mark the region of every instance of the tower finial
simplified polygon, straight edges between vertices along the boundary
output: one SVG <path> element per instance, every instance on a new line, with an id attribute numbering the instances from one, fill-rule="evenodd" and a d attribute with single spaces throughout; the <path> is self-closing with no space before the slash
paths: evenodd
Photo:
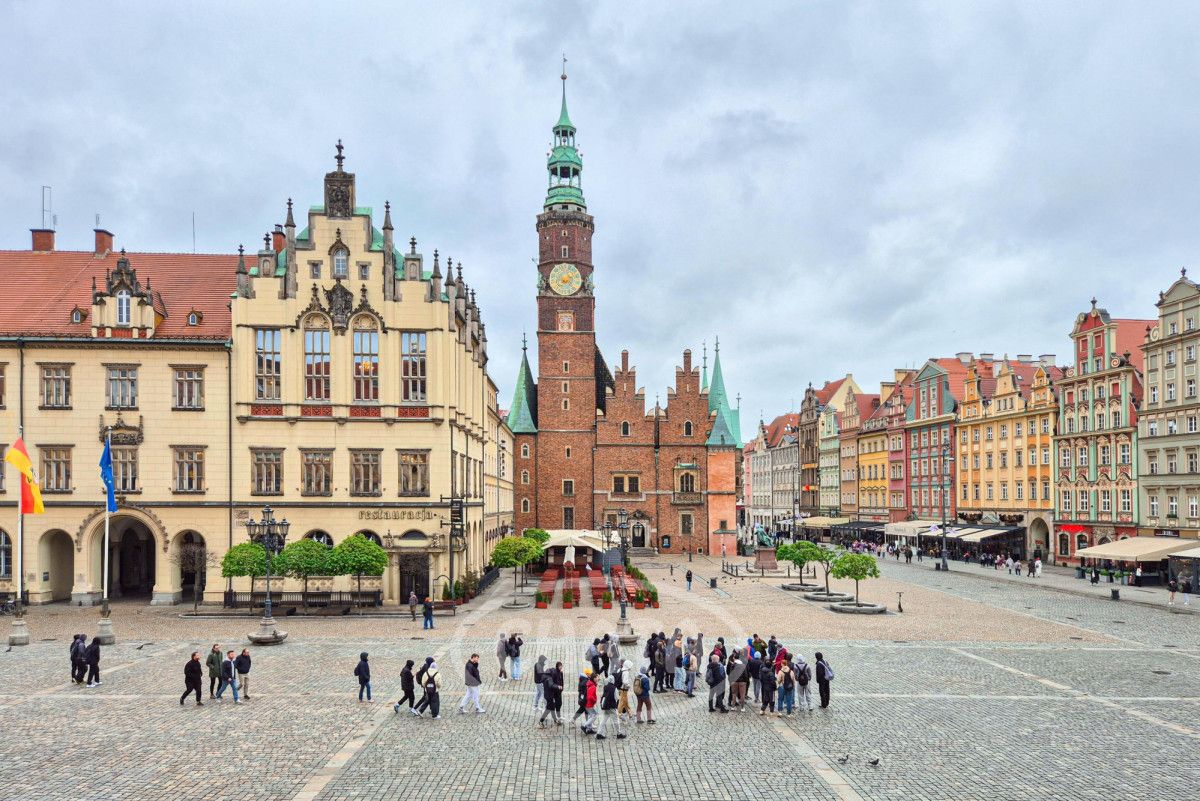
<path id="1" fill-rule="evenodd" d="M 1095 309 L 1097 304 L 1097 300 L 1094 295 L 1091 300 L 1091 306 L 1094 311 Z"/>
<path id="2" fill-rule="evenodd" d="M 524 354 L 527 350 L 527 337 L 525 332 L 523 332 L 522 337 L 522 350 Z"/>
<path id="3" fill-rule="evenodd" d="M 341 139 L 339 138 L 336 145 L 337 155 L 335 159 L 337 163 L 337 169 L 339 172 L 343 171 L 343 163 L 344 159 L 343 150 L 343 145 Z"/>
<path id="4" fill-rule="evenodd" d="M 719 354 L 719 336 L 715 336 L 714 347 L 714 352 Z"/>
<path id="5" fill-rule="evenodd" d="M 562 70 L 561 79 L 564 83 L 564 93 L 565 91 L 565 82 L 567 79 L 566 69 L 567 59 L 564 52 L 562 56 L 563 72 Z"/>

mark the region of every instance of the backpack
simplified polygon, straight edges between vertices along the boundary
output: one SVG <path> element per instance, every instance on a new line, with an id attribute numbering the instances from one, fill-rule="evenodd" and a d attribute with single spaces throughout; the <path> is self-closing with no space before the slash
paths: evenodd
<path id="1" fill-rule="evenodd" d="M 834 673 L 832 669 L 827 662 L 822 662 L 817 664 L 823 665 L 825 676 L 826 682 L 834 680 Z"/>
<path id="2" fill-rule="evenodd" d="M 506 645 L 506 652 L 509 657 L 513 658 L 517 658 L 519 654 L 518 646 L 513 642 L 509 641 Z"/>
<path id="3" fill-rule="evenodd" d="M 623 670 L 618 670 L 615 675 L 615 685 L 618 691 L 626 688 L 623 682 Z"/>
<path id="4" fill-rule="evenodd" d="M 437 673 L 434 671 L 426 672 L 424 688 L 427 695 L 433 695 L 437 693 L 437 687 L 435 679 Z"/>
<path id="5" fill-rule="evenodd" d="M 808 684 L 811 678 L 810 670 L 807 664 L 797 673 L 798 679 L 801 686 L 804 686 Z"/>
<path id="6" fill-rule="evenodd" d="M 784 674 L 783 683 L 784 688 L 789 690 L 793 688 L 795 683 L 795 679 L 793 671 L 789 671 Z"/>
<path id="7" fill-rule="evenodd" d="M 634 679 L 633 686 L 633 691 L 636 696 L 641 696 L 645 694 L 646 687 L 646 683 L 642 675 L 640 674 Z"/>

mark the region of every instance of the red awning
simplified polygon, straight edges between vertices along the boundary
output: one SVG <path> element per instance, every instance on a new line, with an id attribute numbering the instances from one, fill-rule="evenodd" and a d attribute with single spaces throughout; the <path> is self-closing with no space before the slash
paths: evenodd
<path id="1" fill-rule="evenodd" d="M 1059 530 L 1069 533 L 1083 533 L 1088 531 L 1088 527 L 1083 525 L 1075 524 L 1066 524 L 1058 526 Z"/>

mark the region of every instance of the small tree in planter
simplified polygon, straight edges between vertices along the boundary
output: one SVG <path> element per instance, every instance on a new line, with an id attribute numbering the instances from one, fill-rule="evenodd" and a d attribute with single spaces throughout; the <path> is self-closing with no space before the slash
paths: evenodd
<path id="1" fill-rule="evenodd" d="M 610 590 L 605 590 L 602 594 L 601 598 L 602 602 L 602 608 L 607 609 L 612 609 L 613 595 Z"/>
<path id="2" fill-rule="evenodd" d="M 247 576 L 251 577 L 251 595 L 250 608 L 253 609 L 253 579 L 266 574 L 266 554 L 264 548 L 256 542 L 245 542 L 235 546 L 225 553 L 221 563 L 222 577 L 226 578 Z"/>
<path id="3" fill-rule="evenodd" d="M 523 537 L 507 537 L 497 542 L 492 553 L 491 562 L 494 566 L 501 568 L 510 567 L 514 569 L 514 597 L 517 589 L 517 569 L 539 558 L 542 552 L 540 544 L 535 540 Z"/>
<path id="4" fill-rule="evenodd" d="M 802 580 L 805 565 L 818 561 L 818 552 L 824 550 L 810 541 L 802 541 L 794 544 L 785 544 L 777 547 L 776 559 L 789 562 L 796 566 Z"/>
<path id="5" fill-rule="evenodd" d="M 645 609 L 645 595 L 643 589 L 638 589 L 635 593 L 634 604 L 636 609 Z"/>
<path id="6" fill-rule="evenodd" d="M 824 572 L 825 590 L 826 594 L 829 595 L 829 581 L 833 565 L 841 555 L 848 553 L 840 550 L 830 550 L 810 543 L 813 547 L 811 557 L 808 561 L 822 566 Z"/>
<path id="7" fill-rule="evenodd" d="M 539 609 L 545 609 L 548 605 L 546 594 L 538 590 L 535 594 L 535 607 Z"/>
<path id="8" fill-rule="evenodd" d="M 358 600 L 361 606 L 362 575 L 381 576 L 387 567 L 388 561 L 387 553 L 380 545 L 360 534 L 355 534 L 342 541 L 330 553 L 330 564 L 334 568 L 333 573 L 337 575 L 356 575 L 358 584 Z"/>
<path id="9" fill-rule="evenodd" d="M 835 578 L 855 580 L 855 606 L 861 606 L 859 599 L 859 581 L 879 577 L 880 573 L 875 558 L 868 554 L 843 553 L 834 560 L 831 567 L 831 573 Z"/>
<path id="10" fill-rule="evenodd" d="M 650 603 L 653 608 L 659 608 L 659 592 L 656 586 L 650 585 L 648 590 Z"/>
<path id="11" fill-rule="evenodd" d="M 330 558 L 331 550 L 320 542 L 306 537 L 287 544 L 273 561 L 273 571 L 281 575 L 297 579 L 302 582 L 302 606 L 307 613 L 307 592 L 309 579 L 313 576 L 331 575 Z"/>
<path id="12" fill-rule="evenodd" d="M 564 589 L 562 596 L 563 608 L 565 609 L 569 609 L 573 608 L 574 600 L 574 591 L 571 589 Z"/>

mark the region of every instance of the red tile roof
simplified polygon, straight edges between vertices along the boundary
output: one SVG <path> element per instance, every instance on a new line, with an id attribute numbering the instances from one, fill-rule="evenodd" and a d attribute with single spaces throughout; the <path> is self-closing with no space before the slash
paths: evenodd
<path id="1" fill-rule="evenodd" d="M 818 400 L 823 406 L 828 404 L 833 396 L 845 381 L 844 377 L 835 381 L 827 381 L 823 387 L 815 391 Z"/>
<path id="2" fill-rule="evenodd" d="M 114 270 L 119 254 L 97 257 L 91 252 L 63 251 L 41 252 L 0 250 L 0 274 L 8 278 L 10 288 L 18 290 L 0 295 L 0 335 L 22 335 L 90 338 L 90 316 L 80 324 L 71 324 L 71 313 L 76 306 L 89 313 L 92 306 L 92 281 L 103 292 L 106 270 Z M 153 338 L 228 339 L 231 334 L 230 296 L 236 287 L 237 255 L 199 254 L 128 253 L 127 258 L 143 284 L 149 279 L 155 310 L 164 317 Z M 188 313 L 195 308 L 203 317 L 198 326 L 187 326 Z"/>
<path id="3" fill-rule="evenodd" d="M 799 424 L 799 414 L 789 413 L 777 417 L 766 426 L 766 443 L 769 448 L 778 446 L 786 434 L 797 434 Z"/>
<path id="4" fill-rule="evenodd" d="M 1121 358 L 1127 351 L 1130 355 L 1130 362 L 1140 371 L 1144 371 L 1143 357 L 1141 346 L 1145 341 L 1147 325 L 1152 328 L 1157 326 L 1158 320 L 1138 319 L 1115 319 L 1111 320 L 1116 326 L 1116 355 Z"/>
<path id="5" fill-rule="evenodd" d="M 960 403 L 964 400 L 964 382 L 968 375 L 968 367 L 957 358 L 937 358 L 931 360 L 942 368 L 948 375 L 949 388 L 952 396 Z"/>

